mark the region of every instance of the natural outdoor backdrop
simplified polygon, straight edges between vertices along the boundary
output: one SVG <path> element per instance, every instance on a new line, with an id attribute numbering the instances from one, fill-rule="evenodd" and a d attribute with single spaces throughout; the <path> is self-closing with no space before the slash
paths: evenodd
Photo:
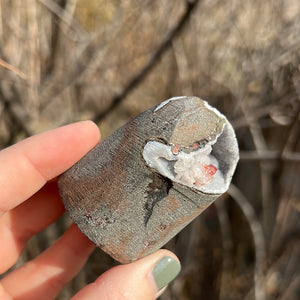
<path id="1" fill-rule="evenodd" d="M 227 116 L 235 128 L 241 152 L 241 158 L 230 189 L 227 193 L 170 242 L 166 247 L 175 252 L 182 261 L 182 273 L 160 298 L 164 300 L 206 299 L 251 300 L 276 299 L 297 300 L 300 294 L 300 153 L 299 129 L 300 93 L 300 0 L 129 0 L 125 1 L 83 0 L 0 0 L 0 149 L 33 134 L 79 120 L 92 119 L 99 125 L 103 138 L 139 113 L 172 96 L 195 95 L 207 100 Z M 67 299 L 83 286 L 116 263 L 98 248 L 93 254 L 82 271 L 61 293 L 59 299 Z M 17 266 L 34 257 L 59 237 L 71 222 L 66 216 L 30 241 Z"/>

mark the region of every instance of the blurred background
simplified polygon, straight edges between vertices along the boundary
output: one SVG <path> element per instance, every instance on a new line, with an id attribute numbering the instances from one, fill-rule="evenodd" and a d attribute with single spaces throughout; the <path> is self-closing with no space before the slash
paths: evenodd
<path id="1" fill-rule="evenodd" d="M 139 113 L 173 96 L 194 95 L 205 99 L 228 117 L 236 131 L 241 152 L 241 158 L 230 190 L 165 246 L 179 256 L 182 262 L 182 272 L 159 299 L 165 300 L 206 299 L 257 299 L 300 299 L 300 154 L 299 127 L 300 94 L 300 0 L 193 0 L 142 0 L 112 1 L 96 0 L 0 0 L 0 148 L 6 147 L 33 134 L 79 120 L 92 119 L 98 124 L 104 138 Z M 117 262 L 97 248 L 77 277 L 64 288 L 57 299 L 67 299 Z M 69 217 L 65 216 L 31 240 L 15 267 L 20 266 L 40 253 L 57 239 L 70 224 Z"/>

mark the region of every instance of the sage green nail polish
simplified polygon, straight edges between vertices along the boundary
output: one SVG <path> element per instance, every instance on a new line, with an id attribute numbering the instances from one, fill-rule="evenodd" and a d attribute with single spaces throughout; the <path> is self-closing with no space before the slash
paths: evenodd
<path id="1" fill-rule="evenodd" d="M 177 260 L 171 257 L 167 256 L 161 259 L 155 266 L 152 272 L 152 274 L 155 280 L 158 290 L 160 290 L 164 287 L 169 283 L 177 276 L 181 269 L 181 267 Z"/>

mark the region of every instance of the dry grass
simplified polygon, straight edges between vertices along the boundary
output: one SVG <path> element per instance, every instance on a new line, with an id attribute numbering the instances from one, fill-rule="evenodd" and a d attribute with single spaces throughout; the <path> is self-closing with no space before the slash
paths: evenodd
<path id="1" fill-rule="evenodd" d="M 168 41 L 171 32 L 179 23 L 186 10 L 185 1 L 118 1 L 34 0 L 18 1 L 0 0 L 0 148 L 7 146 L 29 135 L 67 123 L 88 118 L 98 119 L 103 136 L 107 136 L 135 115 L 169 97 L 184 94 L 192 94 L 206 99 L 228 116 L 236 130 L 241 152 L 241 160 L 229 191 L 166 246 L 182 258 L 183 272 L 162 296 L 162 300 L 177 299 L 298 299 L 300 284 L 299 246 L 300 228 L 299 173 L 300 49 L 300 2 L 296 0 L 262 1 L 258 0 L 248 1 L 231 0 L 199 1 L 182 29 Z M 78 277 L 64 289 L 59 299 L 67 298 L 115 263 L 98 249 L 92 256 Z M 17 265 L 24 263 L 42 251 L 65 230 L 70 221 L 64 218 L 30 241 Z M 156 57 L 157 50 L 167 41 L 166 48 Z M 116 106 L 107 111 L 115 99 L 119 99 Z M 132 83 L 128 93 L 123 91 Z M 149 64 L 145 74 L 140 73 Z"/>

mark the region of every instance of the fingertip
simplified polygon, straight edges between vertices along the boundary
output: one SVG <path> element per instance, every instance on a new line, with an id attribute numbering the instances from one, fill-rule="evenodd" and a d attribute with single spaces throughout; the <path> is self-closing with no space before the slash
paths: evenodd
<path id="1" fill-rule="evenodd" d="M 179 273 L 181 269 L 181 266 L 179 261 L 177 257 L 174 257 L 174 255 L 165 255 L 157 261 L 150 274 L 150 276 L 154 281 L 157 291 L 156 297 L 161 294 L 160 292 L 171 282 L 176 278 Z"/>
<path id="2" fill-rule="evenodd" d="M 97 124 L 90 120 L 83 120 L 85 121 L 81 121 L 73 124 L 79 124 L 85 126 L 90 132 L 90 133 L 94 135 L 94 140 L 99 142 L 101 138 L 101 134 L 99 129 L 97 125 Z"/>
<path id="3" fill-rule="evenodd" d="M 133 300 L 138 299 L 150 300 L 155 299 L 162 294 L 166 287 L 178 274 L 180 270 L 180 263 L 177 257 L 171 252 L 167 250 L 160 250 L 150 255 L 130 264 L 116 266 L 103 274 L 93 283 L 87 286 L 74 296 L 73 300 L 88 299 L 129 299 Z"/>

